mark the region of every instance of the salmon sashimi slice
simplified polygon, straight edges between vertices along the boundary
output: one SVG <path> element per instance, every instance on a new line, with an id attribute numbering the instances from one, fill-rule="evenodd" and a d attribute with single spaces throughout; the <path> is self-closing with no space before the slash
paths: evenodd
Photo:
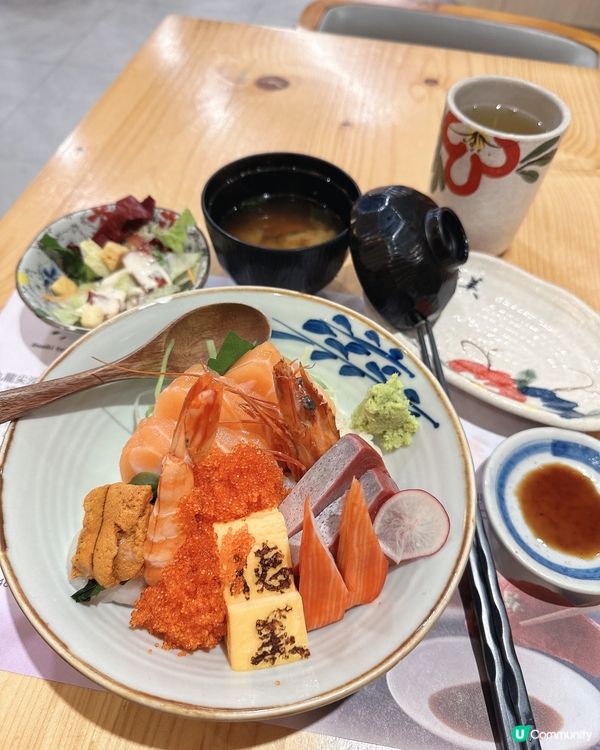
<path id="1" fill-rule="evenodd" d="M 203 364 L 199 363 L 188 368 L 183 375 L 176 378 L 161 392 L 156 400 L 154 411 L 154 415 L 158 417 L 165 417 L 177 421 L 187 394 L 198 378 L 196 376 L 206 372 L 206 368 Z"/>
<path id="2" fill-rule="evenodd" d="M 374 530 L 362 489 L 358 480 L 354 478 L 344 501 L 340 526 L 337 556 L 337 564 L 348 590 L 348 608 L 373 601 L 382 590 L 388 570 L 388 561 L 382 550 Z"/>
<path id="3" fill-rule="evenodd" d="M 277 402 L 273 376 L 273 368 L 282 356 L 275 346 L 270 342 L 264 342 L 245 354 L 227 371 L 225 378 L 240 386 L 257 397 L 273 402 Z"/>
<path id="4" fill-rule="evenodd" d="M 142 472 L 160 473 L 162 460 L 169 450 L 176 423 L 188 393 L 201 375 L 207 372 L 205 364 L 199 363 L 188 368 L 185 374 L 176 378 L 160 393 L 156 401 L 153 416 L 142 420 L 123 448 L 120 461 L 121 478 L 126 483 L 135 475 Z M 270 342 L 265 342 L 245 354 L 229 369 L 225 378 L 215 377 L 219 380 L 230 383 L 257 398 L 276 403 L 272 366 L 282 358 L 279 352 Z M 220 419 L 222 424 L 217 433 L 215 445 L 227 453 L 239 442 L 247 442 L 266 449 L 270 448 L 272 438 L 265 424 L 253 419 L 243 407 L 243 398 L 229 391 L 224 391 Z"/>
<path id="5" fill-rule="evenodd" d="M 305 622 L 308 631 L 322 627 L 342 619 L 348 606 L 348 590 L 331 553 L 324 544 L 317 529 L 308 496 L 305 502 L 303 532 L 299 558 L 299 590 L 303 603 Z"/>
<path id="6" fill-rule="evenodd" d="M 175 428 L 176 421 L 165 417 L 150 416 L 142 420 L 123 448 L 120 459 L 120 471 L 123 482 L 129 482 L 137 473 L 146 472 L 160 474 L 163 457 L 168 453 Z"/>

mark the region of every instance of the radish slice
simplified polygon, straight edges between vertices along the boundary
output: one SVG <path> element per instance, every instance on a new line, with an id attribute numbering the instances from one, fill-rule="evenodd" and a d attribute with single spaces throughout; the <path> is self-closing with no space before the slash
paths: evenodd
<path id="1" fill-rule="evenodd" d="M 383 551 L 390 560 L 397 564 L 403 561 L 431 555 L 438 551 L 445 544 L 450 528 L 450 520 L 442 504 L 432 494 L 420 489 L 406 489 L 397 493 L 383 503 L 376 516 L 373 525 Z"/>

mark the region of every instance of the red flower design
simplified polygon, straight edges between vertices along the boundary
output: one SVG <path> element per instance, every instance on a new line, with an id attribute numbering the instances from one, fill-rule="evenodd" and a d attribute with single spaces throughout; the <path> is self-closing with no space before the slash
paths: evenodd
<path id="1" fill-rule="evenodd" d="M 444 173 L 446 184 L 451 191 L 459 195 L 471 195 L 477 190 L 483 175 L 493 178 L 499 178 L 507 175 L 515 169 L 520 160 L 520 148 L 517 142 L 497 137 L 491 138 L 482 132 L 466 129 L 459 141 L 455 143 L 450 140 L 449 132 L 458 132 L 450 127 L 454 124 L 461 122 L 448 110 L 442 126 L 442 143 L 448 154 L 448 158 L 444 167 Z M 453 165 L 470 151 L 470 166 L 466 181 L 458 185 L 454 180 L 451 173 Z M 498 165 L 488 164 L 481 159 L 479 153 L 485 146 L 504 151 L 504 162 Z"/>
<path id="2" fill-rule="evenodd" d="M 454 371 L 460 374 L 469 373 L 484 384 L 494 390 L 499 394 L 517 401 L 522 402 L 526 401 L 526 398 L 516 387 L 515 381 L 510 374 L 497 370 L 492 369 L 487 365 L 480 364 L 467 359 L 456 359 L 448 362 L 448 366 Z"/>

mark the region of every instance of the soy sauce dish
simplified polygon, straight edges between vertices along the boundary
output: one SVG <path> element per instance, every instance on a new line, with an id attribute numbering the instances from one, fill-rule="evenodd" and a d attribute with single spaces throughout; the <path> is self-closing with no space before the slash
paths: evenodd
<path id="1" fill-rule="evenodd" d="M 257 154 L 234 161 L 222 167 L 207 182 L 202 193 L 201 204 L 208 231 L 216 254 L 222 265 L 238 284 L 276 286 L 303 292 L 315 293 L 330 283 L 339 271 L 348 253 L 351 208 L 361 192 L 350 176 L 333 164 L 309 155 L 282 152 Z"/>
<path id="2" fill-rule="evenodd" d="M 538 583 L 577 604 L 600 603 L 600 442 L 587 434 L 553 428 L 538 428 L 517 433 L 502 443 L 489 458 L 482 477 L 482 494 L 492 530 L 492 541 L 499 554 L 498 561 L 502 573 L 510 578 Z"/>

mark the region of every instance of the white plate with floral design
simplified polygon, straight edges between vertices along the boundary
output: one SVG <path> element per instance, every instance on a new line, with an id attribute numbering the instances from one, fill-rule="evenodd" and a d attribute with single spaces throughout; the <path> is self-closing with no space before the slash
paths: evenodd
<path id="1" fill-rule="evenodd" d="M 540 423 L 586 432 L 600 430 L 600 316 L 575 296 L 500 259 L 474 252 L 460 270 L 457 291 L 433 328 L 447 379 L 453 385 L 498 408 Z M 416 347 L 402 332 L 396 332 L 398 337 Z"/>
<path id="2" fill-rule="evenodd" d="M 194 308 L 221 301 L 240 301 L 263 310 L 271 318 L 273 341 L 287 357 L 310 360 L 313 374 L 333 391 L 340 415 L 347 418 L 371 385 L 398 371 L 420 425 L 412 445 L 386 455 L 387 468 L 401 487 L 422 487 L 442 500 L 452 523 L 447 543 L 437 554 L 392 569 L 376 602 L 350 610 L 342 621 L 309 634 L 311 657 L 303 662 L 248 673 L 233 672 L 221 647 L 179 658 L 176 652 L 155 648 L 156 637 L 128 626 L 131 609 L 112 604 L 80 605 L 70 599 L 72 588 L 67 578 L 67 561 L 70 543 L 82 523 L 82 497 L 93 487 L 119 480 L 118 462 L 121 450 L 133 427 L 135 397 L 148 389 L 148 380 L 133 379 L 74 394 L 17 422 L 7 434 L 0 459 L 3 475 L 0 500 L 0 564 L 23 611 L 47 642 L 67 661 L 93 680 L 125 697 L 155 708 L 212 719 L 255 719 L 301 712 L 343 698 L 390 669 L 424 637 L 449 601 L 466 564 L 473 531 L 475 507 L 475 484 L 470 454 L 458 417 L 436 381 L 418 360 L 398 347 L 396 339 L 369 319 L 332 302 L 292 292 L 253 287 L 234 287 L 187 292 L 118 316 L 79 339 L 45 372 L 44 379 L 74 373 L 95 364 L 93 357 L 111 361 L 138 347 L 173 319 Z"/>

